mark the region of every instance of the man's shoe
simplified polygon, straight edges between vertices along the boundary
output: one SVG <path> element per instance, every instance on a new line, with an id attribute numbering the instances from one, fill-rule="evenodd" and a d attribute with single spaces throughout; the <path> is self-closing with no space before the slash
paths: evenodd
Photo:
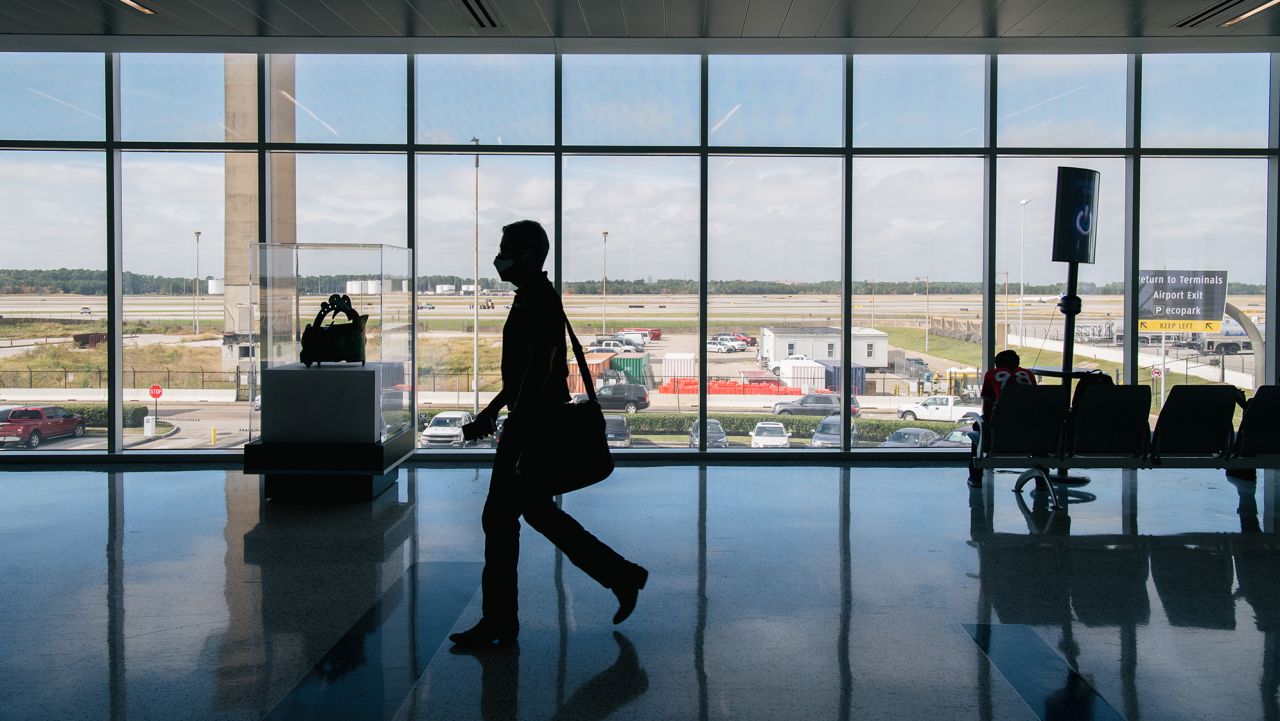
<path id="1" fill-rule="evenodd" d="M 502 647 L 515 641 L 518 636 L 519 630 L 518 624 L 497 624 L 482 619 L 469 630 L 449 635 L 449 640 L 459 647 L 470 648 Z"/>
<path id="2" fill-rule="evenodd" d="M 619 602 L 619 607 L 613 618 L 613 624 L 620 624 L 634 611 L 638 598 L 638 592 L 645 587 L 649 575 L 647 570 L 637 565 L 637 571 L 629 581 L 616 585 L 612 589 Z"/>

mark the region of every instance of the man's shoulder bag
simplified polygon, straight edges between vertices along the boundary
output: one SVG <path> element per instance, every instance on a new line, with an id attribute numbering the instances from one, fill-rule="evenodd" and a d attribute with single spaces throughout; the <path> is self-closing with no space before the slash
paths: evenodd
<path id="1" fill-rule="evenodd" d="M 546 417 L 534 421 L 540 430 L 527 434 L 528 441 L 517 462 L 517 473 L 538 484 L 547 495 L 559 495 L 595 484 L 607 478 L 614 468 L 606 437 L 604 416 L 596 395 L 594 383 L 581 346 L 566 315 L 564 321 L 587 393 L 587 400 L 550 406 Z"/>

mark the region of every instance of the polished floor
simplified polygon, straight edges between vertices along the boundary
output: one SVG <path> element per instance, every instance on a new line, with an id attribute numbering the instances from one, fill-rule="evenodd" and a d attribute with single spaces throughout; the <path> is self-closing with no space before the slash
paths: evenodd
<path id="1" fill-rule="evenodd" d="M 482 468 L 422 468 L 403 470 L 397 486 L 372 503 L 335 506 L 261 502 L 258 478 L 224 470 L 120 472 L 0 472 L 0 719 L 980 719 L 1280 719 L 1280 538 L 1277 534 L 1277 478 L 1237 485 L 1210 471 L 1095 472 L 1093 483 L 1073 492 L 1069 512 L 1051 513 L 1040 496 L 1011 494 L 1012 475 L 994 475 L 983 491 L 969 491 L 958 467 L 623 467 L 605 484 L 566 496 L 563 505 L 591 530 L 653 572 L 635 615 L 618 628 L 609 623 L 615 600 L 526 528 L 521 559 L 522 630 L 518 646 L 481 654 L 452 653 L 444 635 L 477 619 L 483 540 L 478 523 L 488 478 Z"/>

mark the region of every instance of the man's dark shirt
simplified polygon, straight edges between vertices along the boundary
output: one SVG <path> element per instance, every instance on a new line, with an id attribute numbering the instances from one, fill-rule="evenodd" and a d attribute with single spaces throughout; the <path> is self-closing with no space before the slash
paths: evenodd
<path id="1" fill-rule="evenodd" d="M 503 343 L 501 368 L 504 391 L 508 394 L 507 404 L 513 411 L 515 403 L 521 398 L 521 386 L 530 365 L 536 357 L 540 366 L 550 355 L 551 369 L 545 389 L 533 388 L 527 390 L 524 402 L 534 405 L 547 405 L 561 403 L 569 400 L 566 357 L 567 351 L 563 313 L 560 296 L 544 273 L 541 279 L 517 290 L 503 330 Z"/>

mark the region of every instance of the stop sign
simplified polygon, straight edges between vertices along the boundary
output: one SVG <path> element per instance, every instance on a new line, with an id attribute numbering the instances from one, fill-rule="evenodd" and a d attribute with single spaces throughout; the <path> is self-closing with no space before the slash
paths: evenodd
<path id="1" fill-rule="evenodd" d="M 159 399 L 163 394 L 163 388 L 157 384 L 158 385 L 153 385 L 149 388 L 149 392 L 150 396 L 154 399 Z"/>

